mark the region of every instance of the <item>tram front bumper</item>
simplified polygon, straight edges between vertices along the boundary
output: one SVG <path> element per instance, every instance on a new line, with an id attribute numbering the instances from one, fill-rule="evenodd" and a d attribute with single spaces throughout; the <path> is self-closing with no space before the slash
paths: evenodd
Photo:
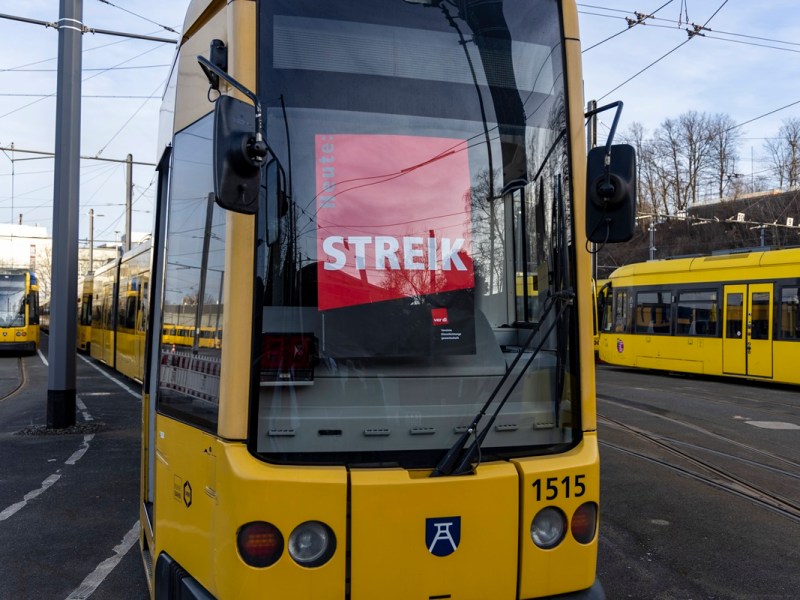
<path id="1" fill-rule="evenodd" d="M 32 353 L 36 351 L 36 343 L 32 341 L 27 341 L 25 342 L 6 342 L 0 343 L 0 352 L 25 352 Z"/>

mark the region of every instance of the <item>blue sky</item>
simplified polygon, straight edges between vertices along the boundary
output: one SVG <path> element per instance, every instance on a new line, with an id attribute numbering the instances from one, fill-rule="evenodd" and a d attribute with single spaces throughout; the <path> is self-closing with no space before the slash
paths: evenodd
<path id="1" fill-rule="evenodd" d="M 625 104 L 620 127 L 625 129 L 634 121 L 642 123 L 650 134 L 664 120 L 690 110 L 727 114 L 740 124 L 800 99 L 800 5 L 796 0 L 598 0 L 579 3 L 584 63 L 585 97 L 606 103 L 621 99 Z M 83 38 L 83 106 L 81 151 L 83 155 L 122 159 L 130 152 L 137 161 L 156 162 L 157 109 L 175 46 L 88 33 Z M 53 151 L 56 104 L 54 96 L 56 81 L 57 30 L 0 18 L 0 146 L 43 151 Z M 52 226 L 53 159 L 24 160 L 34 155 L 0 152 L 0 223 L 16 222 L 21 212 L 25 223 Z M 107 0 L 84 0 L 84 22 L 87 27 L 176 38 L 160 25 L 180 30 L 188 0 Z M 125 174 L 124 165 L 86 160 L 82 162 L 80 238 L 88 238 L 88 211 L 95 209 L 95 240 L 113 241 L 124 229 L 123 215 Z M 775 136 L 784 118 L 800 117 L 800 104 L 743 125 L 738 172 L 747 175 L 765 170 L 764 138 Z M 151 225 L 155 185 L 152 167 L 134 167 L 134 231 L 147 231 Z M 51 21 L 58 20 L 58 0 L 0 0 L 0 13 Z M 647 24 L 628 28 L 625 18 L 636 19 L 635 12 L 651 13 L 666 3 Z M 676 48 L 688 39 L 687 22 L 707 25 L 711 30 Z M 603 116 L 599 134 L 606 132 L 612 115 Z M 640 74 L 635 74 L 672 50 L 670 54 Z"/>
<path id="2" fill-rule="evenodd" d="M 642 123 L 650 134 L 667 118 L 674 118 L 690 110 L 712 114 L 725 113 L 739 124 L 756 119 L 741 126 L 740 160 L 735 172 L 748 175 L 761 172 L 768 167 L 763 147 L 766 138 L 775 137 L 785 118 L 800 118 L 800 6 L 797 0 L 672 0 L 609 0 L 601 2 L 584 1 L 578 4 L 583 49 L 585 93 L 587 99 L 603 97 L 602 104 L 622 99 L 625 107 L 619 127 L 625 129 L 634 121 Z M 626 17 L 636 21 L 636 12 L 651 14 L 665 4 L 646 24 L 628 28 Z M 706 25 L 709 29 L 690 39 L 686 31 L 687 14 L 689 24 Z M 761 119 L 757 117 L 793 103 L 799 103 Z M 608 115 L 602 121 L 611 124 Z M 601 126 L 601 133 L 609 131 Z M 664 55 L 663 59 L 647 68 Z"/>
<path id="3" fill-rule="evenodd" d="M 162 91 L 175 50 L 175 45 L 90 33 L 83 36 L 83 82 L 81 155 L 124 159 L 129 152 L 136 161 L 156 163 L 157 117 Z M 54 147 L 56 99 L 42 96 L 55 93 L 58 33 L 54 28 L 0 19 L 0 146 L 52 152 Z M 35 155 L 6 151 L 0 154 L 0 223 L 17 222 L 21 212 L 24 224 L 45 226 L 52 231 L 53 159 L 24 160 Z M 95 211 L 95 241 L 112 241 L 124 232 L 125 165 L 83 159 L 81 166 L 80 239 L 88 238 L 90 207 Z M 86 27 L 176 39 L 177 35 L 159 25 L 181 30 L 188 0 L 149 1 L 145 0 L 109 0 L 113 6 L 97 0 L 83 0 L 83 21 Z M 134 166 L 133 231 L 148 231 L 151 227 L 155 183 L 153 166 Z M 59 0 L 0 0 L 0 13 L 56 22 L 59 17 Z M 145 15 L 151 22 L 135 15 Z"/>

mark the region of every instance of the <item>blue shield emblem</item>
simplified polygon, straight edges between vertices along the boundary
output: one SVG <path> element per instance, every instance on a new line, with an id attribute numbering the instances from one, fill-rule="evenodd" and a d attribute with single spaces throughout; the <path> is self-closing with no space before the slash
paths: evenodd
<path id="1" fill-rule="evenodd" d="M 457 517 L 426 518 L 426 546 L 429 552 L 435 556 L 442 557 L 447 556 L 456 551 L 460 542 L 461 530 L 461 516 Z"/>

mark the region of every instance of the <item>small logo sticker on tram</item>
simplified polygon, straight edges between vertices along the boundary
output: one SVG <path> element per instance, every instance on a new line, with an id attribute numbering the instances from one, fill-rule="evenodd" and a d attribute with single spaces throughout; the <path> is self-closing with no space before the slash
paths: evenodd
<path id="1" fill-rule="evenodd" d="M 461 517 L 426 518 L 426 546 L 429 552 L 435 556 L 442 557 L 447 556 L 455 552 L 460 544 L 461 530 Z"/>
<path id="2" fill-rule="evenodd" d="M 189 508 L 192 503 L 192 488 L 190 482 L 186 481 L 183 487 L 183 500 L 186 507 Z"/>
<path id="3" fill-rule="evenodd" d="M 616 348 L 618 353 L 623 353 L 624 349 L 624 344 L 622 340 L 621 339 L 617 339 L 616 344 Z"/>

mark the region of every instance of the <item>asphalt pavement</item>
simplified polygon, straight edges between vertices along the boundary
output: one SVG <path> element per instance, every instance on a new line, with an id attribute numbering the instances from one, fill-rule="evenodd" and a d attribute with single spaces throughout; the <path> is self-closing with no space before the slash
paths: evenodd
<path id="1" fill-rule="evenodd" d="M 140 427 L 140 389 L 130 381 L 115 382 L 118 376 L 79 357 L 76 362 L 78 407 L 76 427 L 59 432 L 45 429 L 48 371 L 45 353 L 22 357 L 25 385 L 15 394 L 0 401 L 0 583 L 0 600 L 101 598 L 111 600 L 143 600 L 149 597 L 138 545 L 138 514 Z M 0 398 L 19 384 L 19 358 L 4 354 L 0 358 Z"/>
<path id="2" fill-rule="evenodd" d="M 601 521 L 598 572 L 609 599 L 664 600 L 786 600 L 800 598 L 800 520 L 771 509 L 730 488 L 725 476 L 733 474 L 745 483 L 800 504 L 800 396 L 794 388 L 727 380 L 683 377 L 602 367 L 598 369 L 599 436 L 601 447 Z M 0 354 L 0 428 L 0 600 L 57 599 L 145 600 L 149 597 L 138 544 L 138 517 L 141 404 L 139 386 L 80 356 L 77 360 L 78 427 L 59 433 L 46 431 L 47 366 L 45 342 L 43 354 L 23 357 L 24 385 L 10 397 L 5 396 L 20 386 L 18 357 Z M 668 449 L 683 451 L 683 458 Z"/>

